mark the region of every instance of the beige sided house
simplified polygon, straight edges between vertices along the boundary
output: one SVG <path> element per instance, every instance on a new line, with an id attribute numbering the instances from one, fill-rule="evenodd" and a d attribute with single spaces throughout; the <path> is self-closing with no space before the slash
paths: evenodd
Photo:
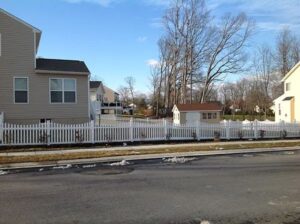
<path id="1" fill-rule="evenodd" d="M 298 62 L 285 76 L 282 80 L 283 83 L 284 81 L 284 94 L 282 95 L 278 98 L 274 100 L 275 121 L 278 122 L 282 121 L 289 122 L 300 122 L 300 87 L 299 89 L 300 81 L 300 62 Z"/>
<path id="2" fill-rule="evenodd" d="M 198 122 L 211 123 L 215 123 L 220 122 L 221 118 L 222 106 L 220 103 L 214 102 L 210 102 L 206 103 L 184 104 L 180 104 L 174 105 L 174 106 L 172 110 L 173 114 L 173 123 L 176 124 L 195 124 Z"/>
<path id="3" fill-rule="evenodd" d="M 64 60 L 37 58 L 37 53 L 41 37 L 41 31 L 18 18 L 1 9 L 0 10 L 0 114 L 3 113 L 5 122 L 21 124 L 28 123 L 37 123 L 49 120 L 62 123 L 79 123 L 89 121 L 90 112 L 89 109 L 89 77 L 90 73 L 84 62 L 73 60 Z"/>

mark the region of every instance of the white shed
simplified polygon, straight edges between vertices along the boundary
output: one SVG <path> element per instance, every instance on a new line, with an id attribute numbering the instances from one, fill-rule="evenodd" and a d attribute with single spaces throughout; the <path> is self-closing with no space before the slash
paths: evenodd
<path id="1" fill-rule="evenodd" d="M 172 112 L 173 112 L 173 123 L 176 124 L 194 124 L 199 121 L 199 122 L 214 123 L 220 122 L 221 118 L 222 106 L 220 103 L 216 102 L 206 102 L 208 103 L 187 104 L 180 104 L 174 105 Z"/>

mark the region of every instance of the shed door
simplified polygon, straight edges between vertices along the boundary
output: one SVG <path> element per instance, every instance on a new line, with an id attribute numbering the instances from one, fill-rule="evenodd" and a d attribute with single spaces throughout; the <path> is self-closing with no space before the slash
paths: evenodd
<path id="1" fill-rule="evenodd" d="M 199 113 L 195 112 L 188 112 L 186 115 L 186 123 L 190 124 L 194 124 L 198 121 L 200 117 Z"/>

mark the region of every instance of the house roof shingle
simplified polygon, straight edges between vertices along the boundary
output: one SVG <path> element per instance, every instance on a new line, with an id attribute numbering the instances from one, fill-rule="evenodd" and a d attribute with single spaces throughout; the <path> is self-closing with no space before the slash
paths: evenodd
<path id="1" fill-rule="evenodd" d="M 103 83 L 101 81 L 90 81 L 90 88 L 97 88 Z"/>
<path id="2" fill-rule="evenodd" d="M 86 65 L 83 61 L 73 60 L 50 59 L 41 58 L 37 58 L 36 61 L 36 70 L 45 71 L 63 72 L 67 72 L 69 73 L 73 72 L 78 73 L 85 73 L 89 74 L 90 72 Z"/>
<path id="3" fill-rule="evenodd" d="M 177 107 L 179 111 L 220 111 L 222 110 L 222 106 L 221 103 L 215 102 L 206 102 L 208 103 L 203 103 L 185 104 L 177 104 L 176 107 Z"/>

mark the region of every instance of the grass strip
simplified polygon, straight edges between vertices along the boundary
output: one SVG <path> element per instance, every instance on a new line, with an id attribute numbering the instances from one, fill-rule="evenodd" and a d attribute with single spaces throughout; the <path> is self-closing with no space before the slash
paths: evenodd
<path id="1" fill-rule="evenodd" d="M 187 147 L 183 145 L 183 146 L 174 147 L 156 148 L 158 149 L 153 148 L 145 150 L 121 150 L 109 151 L 77 152 L 71 152 L 63 154 L 34 155 L 26 156 L 10 156 L 0 157 L 0 164 L 20 163 L 31 162 L 51 162 L 63 160 L 87 159 L 94 158 L 100 158 L 121 156 L 154 154 L 175 153 L 194 152 L 201 151 L 210 151 L 223 150 L 242 149 L 264 148 L 285 147 L 293 147 L 300 146 L 300 142 L 286 142 L 282 142 L 256 143 L 227 144 L 213 145 L 200 145 L 202 144 Z"/>

